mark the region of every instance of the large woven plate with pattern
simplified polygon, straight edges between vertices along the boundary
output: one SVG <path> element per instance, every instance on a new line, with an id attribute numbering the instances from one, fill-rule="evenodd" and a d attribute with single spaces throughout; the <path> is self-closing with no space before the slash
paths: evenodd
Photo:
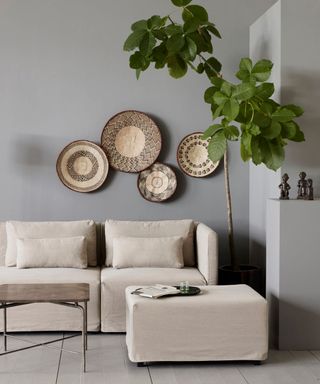
<path id="1" fill-rule="evenodd" d="M 201 137 L 203 133 L 199 132 L 195 132 L 185 137 L 180 143 L 178 147 L 177 154 L 177 160 L 180 167 L 183 172 L 190 176 L 198 178 L 205 177 L 209 175 L 215 171 L 219 164 L 219 161 L 214 163 L 208 158 L 208 154 L 207 150 L 208 146 L 208 140 L 202 140 Z"/>
<path id="2" fill-rule="evenodd" d="M 161 148 L 161 136 L 159 128 L 151 118 L 144 113 L 136 111 L 125 111 L 116 115 L 109 120 L 103 130 L 101 140 L 102 147 L 106 153 L 110 163 L 110 166 L 119 171 L 137 173 L 147 168 L 155 162 L 159 155 Z"/>
<path id="3" fill-rule="evenodd" d="M 94 143 L 89 141 L 82 140 L 73 142 L 66 146 L 59 155 L 56 166 L 58 175 L 63 184 L 72 190 L 79 192 L 90 192 L 99 188 L 105 182 L 108 172 L 109 166 L 107 157 L 103 150 L 99 146 Z"/>
<path id="4" fill-rule="evenodd" d="M 177 185 L 177 181 L 176 176 L 172 169 L 168 166 L 160 163 L 156 163 L 146 170 L 142 171 L 139 175 L 138 180 L 138 188 L 142 196 L 147 200 L 153 202 L 161 202 L 166 200 L 170 198 L 174 193 L 176 189 Z"/>

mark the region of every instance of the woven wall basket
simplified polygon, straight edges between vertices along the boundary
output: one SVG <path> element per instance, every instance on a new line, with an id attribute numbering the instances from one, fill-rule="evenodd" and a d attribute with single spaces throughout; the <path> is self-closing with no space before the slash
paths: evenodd
<path id="1" fill-rule="evenodd" d="M 147 168 L 155 162 L 159 155 L 161 148 L 161 136 L 159 128 L 151 118 L 144 113 L 136 111 L 125 111 L 116 115 L 109 120 L 103 130 L 101 140 L 102 147 L 106 153 L 110 163 L 110 166 L 119 171 L 137 173 Z"/>
<path id="2" fill-rule="evenodd" d="M 175 193 L 177 185 L 177 181 L 176 176 L 172 169 L 168 166 L 160 163 L 156 163 L 146 170 L 142 171 L 139 175 L 138 180 L 138 188 L 142 196 L 147 200 L 153 202 L 162 202 L 168 199 Z"/>
<path id="3" fill-rule="evenodd" d="M 105 182 L 108 172 L 109 166 L 107 157 L 103 150 L 99 146 L 94 143 L 89 141 L 82 140 L 80 141 L 76 141 L 71 143 L 64 148 L 58 157 L 56 167 L 58 175 L 63 184 L 72 190 L 79 192 L 90 192 L 99 188 Z"/>
<path id="4" fill-rule="evenodd" d="M 208 157 L 207 149 L 208 147 L 208 141 L 204 140 L 200 140 L 203 133 L 199 132 L 195 132 L 185 137 L 180 143 L 178 147 L 177 154 L 177 160 L 180 167 L 183 172 L 188 175 L 194 177 L 198 178 L 205 177 L 213 173 L 219 165 L 219 161 L 214 164 Z"/>

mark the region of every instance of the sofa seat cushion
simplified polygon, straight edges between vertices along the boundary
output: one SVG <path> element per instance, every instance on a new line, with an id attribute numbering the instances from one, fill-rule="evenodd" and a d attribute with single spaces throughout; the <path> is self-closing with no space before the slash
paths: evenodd
<path id="1" fill-rule="evenodd" d="M 101 330 L 104 332 L 125 332 L 126 328 L 126 315 L 125 292 L 126 287 L 132 285 L 138 286 L 143 285 L 152 285 L 157 283 L 169 285 L 178 285 L 182 281 L 188 281 L 190 285 L 206 285 L 206 281 L 197 268 L 188 268 L 177 269 L 169 268 L 128 268 L 124 269 L 104 268 L 101 271 Z"/>
<path id="2" fill-rule="evenodd" d="M 18 269 L 14 267 L 0 267 L 0 284 L 56 283 L 90 283 L 90 300 L 88 303 L 88 331 L 98 331 L 100 328 L 100 268 L 77 269 L 69 268 L 48 268 Z M 80 312 L 75 309 L 53 304 L 42 303 L 40 304 L 32 304 L 8 309 L 8 331 L 68 331 L 81 330 L 82 325 Z M 0 329 L 3 330 L 3 316 L 0 316 Z"/>

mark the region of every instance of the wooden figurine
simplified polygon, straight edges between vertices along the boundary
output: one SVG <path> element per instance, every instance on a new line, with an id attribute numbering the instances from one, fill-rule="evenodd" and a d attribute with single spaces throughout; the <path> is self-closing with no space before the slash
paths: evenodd
<path id="1" fill-rule="evenodd" d="M 289 184 L 288 183 L 289 177 L 287 173 L 285 173 L 282 177 L 282 181 L 279 186 L 280 192 L 280 199 L 283 200 L 289 199 L 289 191 L 291 188 Z"/>
<path id="2" fill-rule="evenodd" d="M 298 194 L 297 199 L 305 199 L 307 195 L 307 186 L 306 173 L 304 172 L 300 172 L 299 176 L 298 187 Z"/>
<path id="3" fill-rule="evenodd" d="M 314 200 L 313 189 L 313 183 L 312 179 L 308 178 L 310 179 L 307 179 L 307 193 L 306 200 Z"/>

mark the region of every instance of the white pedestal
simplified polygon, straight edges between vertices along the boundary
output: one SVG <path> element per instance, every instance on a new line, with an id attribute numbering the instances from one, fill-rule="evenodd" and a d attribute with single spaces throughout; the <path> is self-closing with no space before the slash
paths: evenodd
<path id="1" fill-rule="evenodd" d="M 267 295 L 270 305 L 270 332 L 272 340 L 281 349 L 320 349 L 320 200 L 308 201 L 295 200 L 283 201 L 270 199 L 267 203 L 267 238 L 266 287 Z"/>

